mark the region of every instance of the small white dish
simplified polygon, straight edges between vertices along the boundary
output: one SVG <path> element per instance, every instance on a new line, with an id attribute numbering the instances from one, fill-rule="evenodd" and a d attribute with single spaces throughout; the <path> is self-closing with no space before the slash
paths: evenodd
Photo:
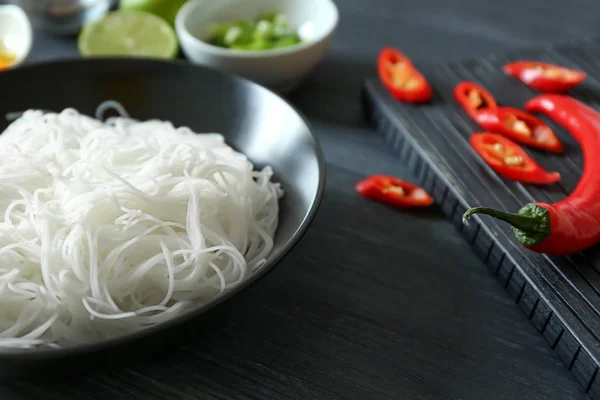
<path id="1" fill-rule="evenodd" d="M 333 1 L 329 0 L 191 0 L 180 9 L 176 19 L 176 29 L 182 49 L 186 57 L 192 62 L 241 76 L 280 92 L 287 92 L 295 87 L 322 61 L 338 23 L 339 13 Z M 297 28 L 303 43 L 285 48 L 255 51 L 227 49 L 211 45 L 203 41 L 209 25 L 216 22 L 227 22 L 239 19 L 254 19 L 258 14 L 273 9 L 285 13 L 293 25 Z"/>
<path id="2" fill-rule="evenodd" d="M 33 32 L 31 24 L 26 14 L 20 7 L 13 5 L 0 5 L 0 49 L 16 56 L 16 58 L 9 68 L 13 68 L 23 62 L 30 53 L 33 41 Z"/>

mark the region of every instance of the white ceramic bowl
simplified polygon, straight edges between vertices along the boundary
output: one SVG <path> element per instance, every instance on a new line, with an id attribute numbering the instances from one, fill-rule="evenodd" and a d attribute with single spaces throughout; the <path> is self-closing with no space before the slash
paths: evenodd
<path id="1" fill-rule="evenodd" d="M 31 50 L 33 39 L 33 33 L 31 24 L 26 14 L 20 7 L 13 5 L 0 5 L 0 48 L 3 48 L 16 56 L 16 61 L 10 66 L 12 68 L 22 63 L 27 57 Z"/>
<path id="2" fill-rule="evenodd" d="M 330 0 L 191 0 L 180 9 L 176 19 L 176 29 L 183 52 L 191 62 L 239 75 L 280 92 L 290 91 L 317 66 L 323 58 L 338 24 L 339 15 L 335 4 Z M 286 48 L 256 51 L 232 50 L 211 45 L 203 41 L 208 25 L 217 22 L 227 22 L 238 19 L 255 19 L 258 14 L 271 9 L 275 9 L 286 14 L 292 24 L 298 28 L 302 43 Z"/>

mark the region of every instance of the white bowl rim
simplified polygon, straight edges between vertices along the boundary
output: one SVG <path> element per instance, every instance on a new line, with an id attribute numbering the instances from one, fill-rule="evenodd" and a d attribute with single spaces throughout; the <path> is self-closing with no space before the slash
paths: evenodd
<path id="1" fill-rule="evenodd" d="M 246 50 L 232 49 L 224 48 L 212 45 L 201 40 L 191 34 L 185 26 L 185 21 L 188 16 L 197 6 L 201 5 L 203 0 L 192 0 L 185 3 L 177 13 L 175 24 L 177 34 L 192 42 L 204 51 L 211 52 L 218 55 L 246 58 L 260 58 L 283 55 L 297 52 L 311 47 L 329 37 L 335 30 L 339 22 L 339 11 L 333 0 L 321 0 L 330 5 L 334 13 L 334 19 L 329 29 L 315 39 L 307 42 L 303 42 L 292 46 L 277 49 L 257 50 L 250 51 Z"/>
<path id="2" fill-rule="evenodd" d="M 20 7 L 16 5 L 10 4 L 5 5 L 0 5 L 0 17 L 2 13 L 3 14 L 11 15 L 17 18 L 27 33 L 25 49 L 17 54 L 17 58 L 10 66 L 10 68 L 17 66 L 23 62 L 28 56 L 31 50 L 33 43 L 33 31 L 31 23 L 27 15 L 24 10 Z"/>

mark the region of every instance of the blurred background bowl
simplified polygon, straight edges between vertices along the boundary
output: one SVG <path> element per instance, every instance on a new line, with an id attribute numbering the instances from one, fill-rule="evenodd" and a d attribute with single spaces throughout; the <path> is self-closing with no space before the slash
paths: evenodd
<path id="1" fill-rule="evenodd" d="M 11 63 L 10 67 L 16 66 L 22 63 L 27 57 L 31 50 L 33 39 L 33 34 L 31 24 L 25 12 L 20 8 L 14 5 L 0 5 L 0 51 L 2 51 L 15 56 L 15 60 Z"/>
<path id="2" fill-rule="evenodd" d="M 86 22 L 100 17 L 107 13 L 111 7 L 115 4 L 116 0 L 12 0 L 11 3 L 20 7 L 25 11 L 31 20 L 32 24 L 37 28 L 58 34 L 65 34 L 70 35 L 78 33 L 81 28 Z"/>
<path id="3" fill-rule="evenodd" d="M 176 19 L 176 28 L 182 50 L 189 61 L 216 69 L 242 76 L 279 92 L 286 92 L 297 86 L 323 59 L 338 23 L 338 11 L 334 3 L 329 0 L 191 0 L 180 9 Z M 203 41 L 210 25 L 216 22 L 228 22 L 239 19 L 253 19 L 263 12 L 274 9 L 285 14 L 298 30 L 302 43 L 290 47 L 266 50 L 236 50 L 214 46 Z"/>

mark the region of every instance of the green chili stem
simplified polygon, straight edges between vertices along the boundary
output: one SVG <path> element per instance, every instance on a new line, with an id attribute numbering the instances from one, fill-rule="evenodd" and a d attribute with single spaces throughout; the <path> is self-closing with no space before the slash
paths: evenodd
<path id="1" fill-rule="evenodd" d="M 463 217 L 463 221 L 469 219 L 471 215 L 476 213 L 488 215 L 511 224 L 514 227 L 522 231 L 530 234 L 533 233 L 545 233 L 545 231 L 540 230 L 540 221 L 538 217 L 534 216 L 529 216 L 498 211 L 487 207 L 475 207 L 466 211 Z"/>

